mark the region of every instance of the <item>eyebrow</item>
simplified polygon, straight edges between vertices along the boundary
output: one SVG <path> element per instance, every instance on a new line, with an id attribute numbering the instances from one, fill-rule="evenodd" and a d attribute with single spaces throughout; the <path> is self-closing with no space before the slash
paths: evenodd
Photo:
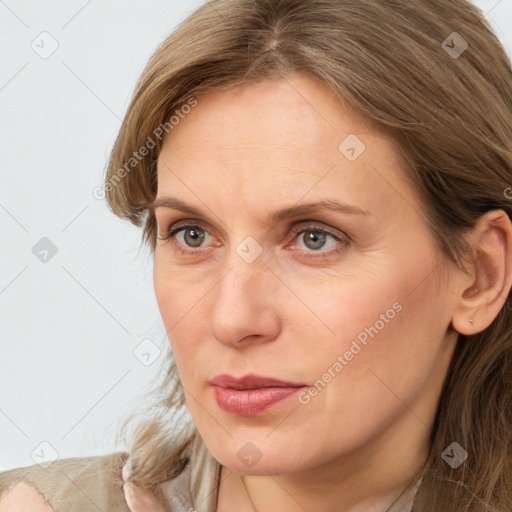
<path id="1" fill-rule="evenodd" d="M 358 207 L 330 199 L 321 200 L 321 201 L 297 205 L 271 212 L 268 217 L 269 222 L 278 222 L 288 218 L 316 212 L 326 209 L 352 215 L 374 216 L 371 212 L 362 209 Z M 154 201 L 149 209 L 153 212 L 158 208 L 168 208 L 181 211 L 194 216 L 204 216 L 203 212 L 195 207 L 188 204 L 177 198 L 169 196 L 161 196 Z"/>

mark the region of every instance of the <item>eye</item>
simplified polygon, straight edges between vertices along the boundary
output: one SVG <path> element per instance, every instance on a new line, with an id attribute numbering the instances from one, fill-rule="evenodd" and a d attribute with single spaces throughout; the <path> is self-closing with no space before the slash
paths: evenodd
<path id="1" fill-rule="evenodd" d="M 171 239 L 175 239 L 179 242 L 176 245 L 179 251 L 187 254 L 189 251 L 182 249 L 183 246 L 193 248 L 202 247 L 202 242 L 213 236 L 204 228 L 197 224 L 175 224 L 168 227 L 167 237 L 156 237 L 160 240 L 165 241 Z"/>
<path id="2" fill-rule="evenodd" d="M 299 235 L 295 238 L 301 242 L 301 247 L 305 248 L 303 252 L 309 257 L 326 256 L 336 253 L 344 249 L 348 244 L 348 237 L 343 234 L 338 234 L 326 229 L 313 225 L 304 226 L 303 224 L 292 228 L 292 232 Z"/>
<path id="3" fill-rule="evenodd" d="M 302 225 L 291 227 L 291 233 L 298 235 L 293 238 L 301 241 L 300 247 L 303 254 L 307 257 L 316 257 L 321 256 L 325 257 L 343 250 L 348 244 L 349 239 L 345 234 L 332 232 L 324 228 L 320 228 L 316 225 L 308 225 L 306 226 Z M 185 224 L 175 223 L 168 228 L 166 237 L 157 237 L 159 240 L 166 241 L 173 238 L 174 245 L 178 252 L 182 254 L 197 254 L 202 251 L 194 250 L 205 246 L 202 243 L 213 237 L 207 229 L 198 224 Z"/>

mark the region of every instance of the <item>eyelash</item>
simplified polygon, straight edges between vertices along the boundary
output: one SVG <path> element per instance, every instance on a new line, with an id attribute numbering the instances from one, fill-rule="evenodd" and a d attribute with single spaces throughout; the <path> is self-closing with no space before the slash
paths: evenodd
<path id="1" fill-rule="evenodd" d="M 306 251 L 305 250 L 299 251 L 308 255 L 305 257 L 327 257 L 338 253 L 344 250 L 348 244 L 348 236 L 341 237 L 338 235 L 328 230 L 312 225 L 299 225 L 291 228 L 291 232 L 297 235 L 306 231 L 311 231 L 328 235 L 335 239 L 336 241 L 341 243 L 341 246 L 324 251 L 320 249 L 317 251 L 312 250 Z M 175 237 L 176 234 L 187 228 L 199 228 L 207 233 L 211 236 L 213 236 L 208 229 L 207 229 L 200 224 L 180 224 L 176 223 L 168 227 L 166 237 L 156 237 L 160 240 L 165 241 Z M 200 252 L 204 252 L 197 249 L 186 250 L 174 240 L 175 249 L 182 255 L 196 255 Z"/>

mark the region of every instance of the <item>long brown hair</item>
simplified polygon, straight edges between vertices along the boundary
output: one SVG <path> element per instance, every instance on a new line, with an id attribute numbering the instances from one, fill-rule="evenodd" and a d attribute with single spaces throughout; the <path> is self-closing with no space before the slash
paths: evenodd
<path id="1" fill-rule="evenodd" d="M 157 230 L 152 206 L 157 190 L 156 164 L 163 138 L 199 99 L 200 94 L 216 89 L 226 90 L 237 84 L 284 77 L 299 70 L 325 82 L 340 99 L 376 128 L 392 135 L 407 163 L 404 172 L 425 206 L 429 228 L 441 253 L 462 267 L 469 249 L 462 238 L 488 210 L 501 209 L 512 218 L 512 73 L 510 60 L 482 12 L 466 0 L 208 0 L 180 24 L 155 51 L 139 80 L 111 154 L 105 179 L 106 201 L 114 214 L 143 227 L 142 239 L 155 252 Z M 508 512 L 512 511 L 512 329 L 510 292 L 504 306 L 488 328 L 474 336 L 460 336 L 443 388 L 430 438 L 431 450 L 421 482 L 422 511 Z M 132 482 L 154 491 L 159 483 L 180 474 L 187 461 L 187 448 L 197 433 L 186 420 L 182 428 L 176 417 L 187 413 L 184 396 L 170 349 L 162 368 L 161 378 L 152 392 L 150 407 L 129 417 L 121 427 L 122 437 L 127 439 L 134 458 Z M 468 459 L 456 469 L 449 466 L 441 455 L 454 440 L 468 452 Z M 136 425 L 130 435 L 128 425 Z"/>

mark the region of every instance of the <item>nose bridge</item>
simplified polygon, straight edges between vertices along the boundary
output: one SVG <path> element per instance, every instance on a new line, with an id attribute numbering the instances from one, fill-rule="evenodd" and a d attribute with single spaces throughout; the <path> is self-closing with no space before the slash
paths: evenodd
<path id="1" fill-rule="evenodd" d="M 273 295 L 272 273 L 267 268 L 267 260 L 262 252 L 255 257 L 256 246 L 250 241 L 245 241 L 234 248 L 226 258 L 227 270 L 217 284 L 217 290 L 214 295 L 211 318 L 211 329 L 215 338 L 225 344 L 233 344 L 248 336 L 257 335 L 261 337 L 268 336 L 278 325 L 278 313 L 274 310 L 275 303 L 272 299 Z"/>
<path id="2" fill-rule="evenodd" d="M 223 277 L 218 284 L 217 303 L 224 302 L 228 304 L 233 301 L 242 307 L 247 303 L 251 303 L 253 308 L 258 304 L 262 304 L 265 302 L 264 298 L 266 278 L 268 271 L 266 267 L 266 258 L 261 254 L 255 258 L 253 248 L 247 248 L 246 244 L 238 244 L 238 246 L 231 250 L 226 262 L 227 270 Z"/>

